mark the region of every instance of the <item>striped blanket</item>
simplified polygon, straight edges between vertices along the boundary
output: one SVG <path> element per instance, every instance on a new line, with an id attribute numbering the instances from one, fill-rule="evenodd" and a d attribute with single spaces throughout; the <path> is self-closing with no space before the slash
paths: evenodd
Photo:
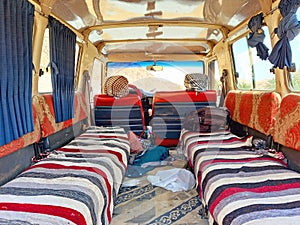
<path id="1" fill-rule="evenodd" d="M 52 152 L 49 157 L 33 165 L 13 180 L 0 187 L 0 224 L 24 224 L 29 225 L 33 224 L 82 225 L 88 225 L 109 224 L 112 218 L 112 214 L 116 197 L 126 170 L 128 156 L 130 149 L 126 134 L 122 128 L 116 128 L 91 127 L 86 132 L 75 139 L 67 145 Z"/>
<path id="2" fill-rule="evenodd" d="M 299 224 L 300 218 L 300 174 L 289 169 L 283 161 L 271 157 L 258 154 L 249 147 L 249 141 L 251 137 L 239 138 L 228 132 L 223 132 L 218 134 L 214 133 L 210 135 L 191 132 L 183 131 L 181 137 L 181 141 L 187 156 L 197 178 L 197 190 L 204 206 L 208 211 L 209 224 L 228 225 L 267 225 L 280 224 L 284 225 L 291 224 Z"/>

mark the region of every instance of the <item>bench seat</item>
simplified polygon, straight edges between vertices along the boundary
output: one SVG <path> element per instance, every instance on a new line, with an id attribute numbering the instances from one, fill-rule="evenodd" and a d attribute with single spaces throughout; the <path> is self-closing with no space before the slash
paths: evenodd
<path id="1" fill-rule="evenodd" d="M 187 131 L 183 131 L 181 137 L 181 141 L 184 148 L 183 150 L 189 160 L 189 164 L 192 168 L 197 180 L 197 190 L 202 201 L 204 215 L 207 214 L 210 225 L 217 224 L 227 225 L 258 224 L 278 224 L 282 225 L 291 224 L 296 224 L 300 219 L 300 174 L 290 169 L 283 160 L 277 159 L 267 155 L 262 155 L 252 150 L 251 143 L 252 136 L 248 136 L 241 138 L 227 131 L 223 132 L 209 133 L 199 133 Z"/>
<path id="2" fill-rule="evenodd" d="M 4 185 L 0 187 L 0 221 L 10 224 L 35 224 L 37 221 L 39 224 L 84 225 L 109 224 L 112 218 L 112 214 L 114 206 L 114 201 L 122 182 L 127 165 L 127 161 L 130 149 L 126 134 L 122 128 L 91 127 L 83 134 L 76 138 L 67 145 L 54 151 L 45 159 L 31 166 L 17 177 Z"/>

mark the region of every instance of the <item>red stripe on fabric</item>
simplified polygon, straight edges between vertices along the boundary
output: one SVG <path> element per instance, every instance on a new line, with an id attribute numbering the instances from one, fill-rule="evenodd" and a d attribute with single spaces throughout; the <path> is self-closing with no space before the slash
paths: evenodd
<path id="1" fill-rule="evenodd" d="M 125 163 L 123 162 L 122 153 L 111 150 L 106 150 L 102 149 L 104 150 L 99 149 L 95 150 L 87 150 L 76 148 L 61 148 L 57 149 L 57 150 L 67 153 L 69 152 L 74 153 L 78 153 L 76 152 L 81 153 L 79 152 L 86 153 L 107 153 L 112 154 L 116 156 L 117 156 L 118 159 L 123 166 L 126 167 Z"/>
<path id="2" fill-rule="evenodd" d="M 201 182 L 202 178 L 200 171 L 198 174 L 198 181 L 199 193 L 200 199 L 203 199 L 203 195 L 202 184 Z"/>
<path id="3" fill-rule="evenodd" d="M 194 166 L 191 159 L 189 157 L 188 161 L 189 167 L 192 169 L 194 169 Z"/>
<path id="4" fill-rule="evenodd" d="M 128 138 L 126 137 L 121 136 L 113 135 L 108 136 L 104 135 L 88 134 L 82 134 L 82 135 L 77 137 L 78 139 L 83 138 L 108 138 L 106 139 L 112 138 L 116 138 L 124 140 L 128 140 Z"/>
<path id="5" fill-rule="evenodd" d="M 86 225 L 87 223 L 83 215 L 78 211 L 73 209 L 60 206 L 47 205 L 35 204 L 17 203 L 1 202 L 0 205 L 0 210 L 5 211 L 13 211 L 22 212 L 33 213 L 37 213 L 59 217 L 64 218 L 78 225 Z"/>
<path id="6" fill-rule="evenodd" d="M 170 92 L 166 91 L 156 92 L 153 97 L 153 105 L 158 102 L 213 102 L 215 103 L 217 99 L 216 91 L 214 90 L 207 90 L 203 92 L 187 91 L 174 91 Z"/>
<path id="7" fill-rule="evenodd" d="M 135 105 L 140 107 L 142 110 L 142 105 L 141 100 L 138 95 L 134 94 L 128 94 L 128 95 L 118 99 L 114 98 L 113 96 L 109 96 L 104 94 L 94 95 L 94 106 L 131 106 Z"/>
<path id="8" fill-rule="evenodd" d="M 166 147 L 170 147 L 177 146 L 179 141 L 176 137 L 176 139 L 172 139 L 168 138 L 162 139 L 157 136 L 155 136 L 155 143 L 156 145 L 160 145 Z"/>
<path id="9" fill-rule="evenodd" d="M 218 196 L 215 200 L 211 205 L 209 210 L 211 213 L 211 215 L 215 215 L 213 213 L 215 209 L 215 208 L 220 202 L 221 201 L 231 195 L 241 192 L 253 192 L 258 193 L 273 192 L 286 190 L 296 188 L 300 188 L 300 182 L 295 183 L 283 184 L 282 184 L 274 186 L 263 186 L 255 188 L 227 188 L 221 193 Z"/>
<path id="10" fill-rule="evenodd" d="M 108 180 L 107 176 L 104 171 L 95 167 L 74 166 L 68 166 L 52 163 L 47 163 L 45 164 L 37 164 L 30 167 L 31 168 L 37 168 L 39 167 L 51 169 L 66 169 L 81 170 L 85 170 L 96 173 L 100 175 L 104 178 L 107 188 L 108 192 L 108 196 L 109 200 L 108 199 L 107 215 L 109 222 L 112 218 L 110 210 L 110 206 L 112 202 L 111 196 L 112 194 L 112 188 Z"/>

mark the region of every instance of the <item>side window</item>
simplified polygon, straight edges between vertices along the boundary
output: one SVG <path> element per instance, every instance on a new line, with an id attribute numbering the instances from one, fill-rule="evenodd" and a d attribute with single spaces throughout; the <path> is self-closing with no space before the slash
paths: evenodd
<path id="1" fill-rule="evenodd" d="M 42 51 L 41 56 L 40 69 L 42 70 L 42 74 L 39 78 L 38 86 L 39 92 L 40 93 L 48 93 L 53 91 L 52 89 L 52 85 L 51 72 L 49 68 L 48 70 L 48 66 L 50 61 L 50 56 L 49 37 L 49 31 L 48 27 L 45 31 L 44 36 Z"/>
<path id="2" fill-rule="evenodd" d="M 261 60 L 257 55 L 256 48 L 252 48 L 248 46 L 247 39 L 245 36 L 232 44 L 232 50 L 234 62 L 234 66 L 236 79 L 236 85 L 238 89 L 255 90 L 275 90 L 275 79 L 274 74 L 270 72 L 272 65 L 268 60 Z M 271 45 L 269 33 L 267 27 L 263 27 L 264 32 L 266 37 L 264 43 L 269 49 L 269 54 L 271 51 Z"/>
<path id="3" fill-rule="evenodd" d="M 290 44 L 292 51 L 292 60 L 296 67 L 296 71 L 290 73 L 292 86 L 295 91 L 300 91 L 300 35 L 297 35 L 290 43 Z M 300 18 L 300 12 L 298 9 L 296 16 L 297 14 L 297 18 Z"/>
<path id="4" fill-rule="evenodd" d="M 38 89 L 39 89 L 39 93 L 51 93 L 53 92 L 52 85 L 52 81 L 50 67 L 48 67 L 50 62 L 50 53 L 49 34 L 49 30 L 50 29 L 46 28 L 44 35 L 41 57 L 40 68 L 42 71 L 42 73 L 39 78 Z M 75 72 L 76 70 L 80 47 L 76 42 L 75 55 Z"/>

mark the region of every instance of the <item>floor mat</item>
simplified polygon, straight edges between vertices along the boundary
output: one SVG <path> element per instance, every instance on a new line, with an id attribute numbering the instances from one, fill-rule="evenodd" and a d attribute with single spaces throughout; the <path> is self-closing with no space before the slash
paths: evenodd
<path id="1" fill-rule="evenodd" d="M 154 174 L 159 170 L 164 169 L 170 169 L 170 166 L 157 168 L 139 179 L 139 185 L 131 187 L 121 187 L 118 197 L 115 203 L 115 207 L 113 216 L 112 225 L 126 224 L 131 225 L 135 224 L 142 225 L 170 224 L 183 225 L 194 225 L 192 224 L 204 225 L 208 224 L 207 220 L 201 219 L 201 217 L 198 213 L 201 207 L 201 203 L 199 200 L 197 193 L 195 189 L 188 191 L 172 192 L 159 187 L 154 186 L 147 181 L 146 176 Z"/>

